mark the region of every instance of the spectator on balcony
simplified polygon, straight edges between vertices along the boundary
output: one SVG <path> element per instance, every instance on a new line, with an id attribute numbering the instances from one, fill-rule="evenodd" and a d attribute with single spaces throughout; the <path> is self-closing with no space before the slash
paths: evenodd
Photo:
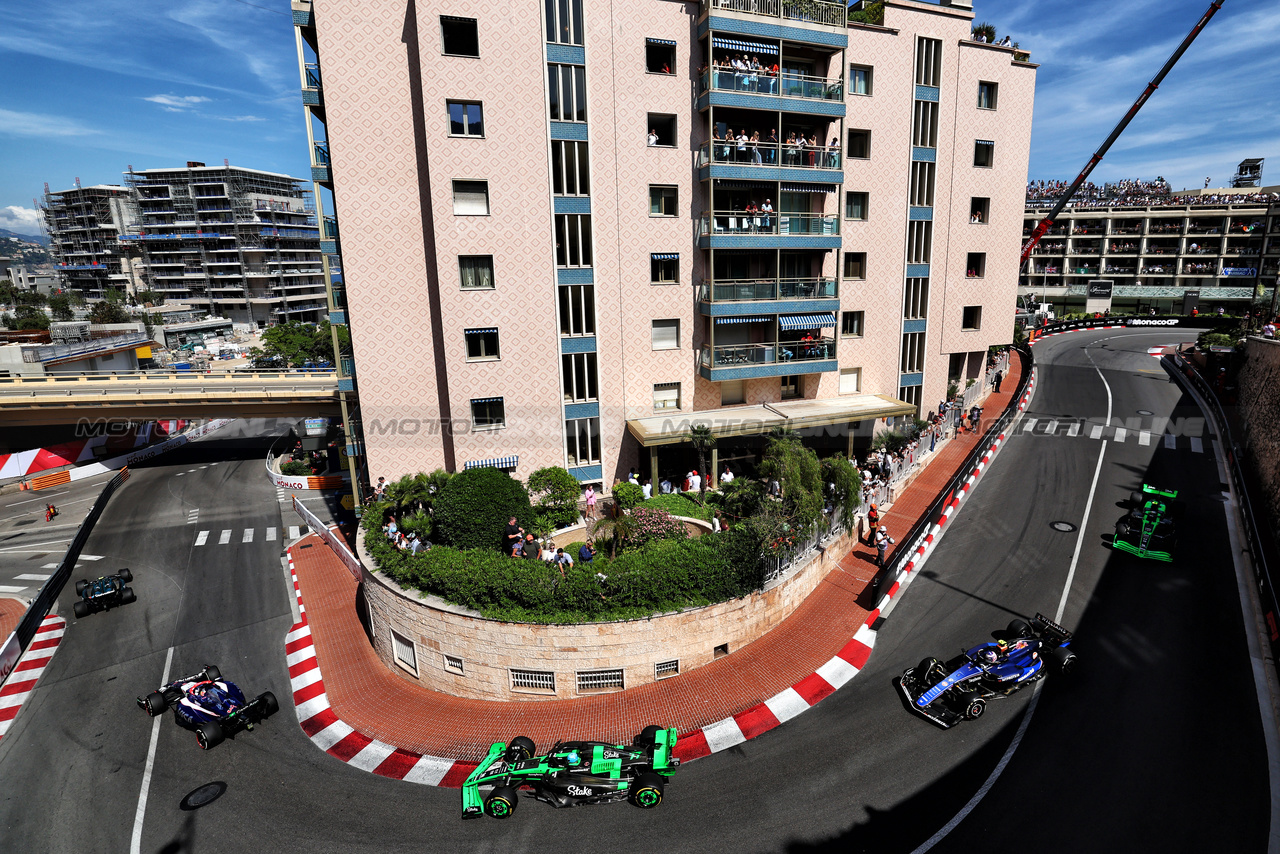
<path id="1" fill-rule="evenodd" d="M 721 149 L 721 161 L 726 162 L 731 161 L 733 144 L 736 139 L 733 129 L 727 128 L 724 139 L 724 143 Z"/>
<path id="2" fill-rule="evenodd" d="M 786 142 L 786 165 L 791 166 L 795 166 L 799 165 L 800 159 L 800 144 L 796 138 L 796 134 L 793 132 L 788 135 Z"/>
<path id="3" fill-rule="evenodd" d="M 657 145 L 659 140 L 656 130 L 651 128 L 647 138 L 647 145 L 651 147 Z"/>
<path id="4" fill-rule="evenodd" d="M 742 129 L 737 138 L 737 161 L 744 164 L 748 158 L 748 148 L 749 138 L 745 129 Z"/>
<path id="5" fill-rule="evenodd" d="M 760 144 L 759 131 L 752 133 L 750 141 L 750 147 L 752 162 L 757 166 L 762 165 L 762 158 L 760 150 Z"/>
<path id="6" fill-rule="evenodd" d="M 828 146 L 828 159 L 827 166 L 830 168 L 837 168 L 839 164 L 839 138 L 833 136 Z"/>
<path id="7" fill-rule="evenodd" d="M 761 219 L 762 225 L 762 230 L 767 233 L 771 233 L 772 228 L 771 221 L 771 215 L 774 210 L 770 199 L 766 198 L 764 204 L 760 206 Z"/>
<path id="8" fill-rule="evenodd" d="M 778 153 L 779 141 L 776 129 L 771 129 L 768 137 L 765 141 L 767 147 L 765 156 L 766 162 L 772 165 L 776 165 L 778 161 Z"/>

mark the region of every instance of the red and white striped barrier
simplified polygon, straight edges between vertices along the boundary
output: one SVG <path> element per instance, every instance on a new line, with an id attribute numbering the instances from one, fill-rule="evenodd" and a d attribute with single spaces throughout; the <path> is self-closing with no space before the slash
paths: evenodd
<path id="1" fill-rule="evenodd" d="M 66 622 L 62 617 L 51 615 L 45 617 L 28 647 L 0 689 L 0 739 L 6 734 L 22 705 L 35 689 L 38 680 L 51 660 L 65 633 Z"/>

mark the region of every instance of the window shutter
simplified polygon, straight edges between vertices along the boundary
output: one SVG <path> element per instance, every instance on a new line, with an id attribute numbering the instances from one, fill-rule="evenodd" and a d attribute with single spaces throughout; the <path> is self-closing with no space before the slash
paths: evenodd
<path id="1" fill-rule="evenodd" d="M 654 350 L 679 349 L 679 320 L 654 320 L 652 327 L 652 346 Z"/>

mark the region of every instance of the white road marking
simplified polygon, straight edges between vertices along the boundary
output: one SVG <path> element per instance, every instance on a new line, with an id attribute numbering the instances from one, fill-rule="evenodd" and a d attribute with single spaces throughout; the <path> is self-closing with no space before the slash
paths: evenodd
<path id="1" fill-rule="evenodd" d="M 207 542 L 208 536 L 210 532 L 206 530 L 199 533 L 194 544 L 196 546 L 202 546 Z"/>
<path id="2" fill-rule="evenodd" d="M 1056 420 L 1050 420 L 1046 429 L 1046 435 L 1056 436 L 1056 432 L 1058 427 L 1059 422 Z"/>
<path id="3" fill-rule="evenodd" d="M 219 545 L 229 544 L 232 532 L 229 528 L 221 532 L 218 542 Z"/>
<path id="4" fill-rule="evenodd" d="M 149 748 L 145 766 L 138 804 L 135 815 L 130 850 L 131 854 L 141 854 L 141 835 L 155 756 L 157 748 L 160 726 L 166 715 L 157 715 L 153 720 L 153 725 Z M 174 649 L 170 647 L 167 652 L 165 664 L 160 684 L 168 684 Z"/>
<path id="5" fill-rule="evenodd" d="M 46 574 L 45 575 L 35 574 L 19 574 L 14 577 L 14 580 L 43 581 L 47 580 L 50 576 Z"/>
<path id="6" fill-rule="evenodd" d="M 1037 423 L 1038 419 L 1032 418 L 1028 418 L 1024 423 L 1023 432 L 1032 432 Z"/>
<path id="7" fill-rule="evenodd" d="M 1190 443 L 1192 452 L 1197 453 L 1203 453 L 1203 440 L 1199 437 L 1190 437 Z"/>
<path id="8" fill-rule="evenodd" d="M 290 526 L 288 530 L 288 536 L 290 540 L 298 538 L 299 534 L 299 530 L 298 526 Z"/>
<path id="9" fill-rule="evenodd" d="M 1070 424 L 1067 433 L 1068 437 L 1074 437 L 1078 435 L 1082 426 L 1078 421 Z"/>
<path id="10" fill-rule="evenodd" d="M 86 554 L 80 555 L 80 560 L 93 561 L 98 561 L 104 559 L 105 556 L 90 555 Z"/>
<path id="11" fill-rule="evenodd" d="M 1122 427 L 1115 428 L 1114 441 L 1118 443 L 1123 443 L 1127 435 L 1127 430 Z"/>
<path id="12" fill-rule="evenodd" d="M 1151 433 L 1147 431 L 1140 431 L 1138 435 L 1138 442 L 1140 446 L 1149 446 L 1151 442 Z"/>
<path id="13" fill-rule="evenodd" d="M 1104 429 L 1102 425 L 1095 425 L 1091 428 L 1090 435 L 1090 439 L 1096 440 L 1101 438 L 1102 433 Z"/>
<path id="14" fill-rule="evenodd" d="M 242 543 L 249 543 L 253 542 L 255 529 L 244 529 L 242 540 Z"/>
<path id="15" fill-rule="evenodd" d="M 26 587 L 22 586 L 0 585 L 0 593 L 17 593 L 26 589 Z"/>
<path id="16" fill-rule="evenodd" d="M 58 563 L 50 563 L 41 566 L 41 569 L 57 569 L 59 565 Z"/>
<path id="17" fill-rule="evenodd" d="M 180 473 L 176 473 L 175 477 L 179 477 L 184 476 L 186 472 L 178 472 Z"/>
<path id="18" fill-rule="evenodd" d="M 1164 449 L 1176 449 L 1176 436 L 1172 434 L 1164 434 Z"/>
<path id="19" fill-rule="evenodd" d="M 268 527 L 266 530 L 265 540 L 268 542 L 276 541 L 277 537 L 277 527 Z"/>

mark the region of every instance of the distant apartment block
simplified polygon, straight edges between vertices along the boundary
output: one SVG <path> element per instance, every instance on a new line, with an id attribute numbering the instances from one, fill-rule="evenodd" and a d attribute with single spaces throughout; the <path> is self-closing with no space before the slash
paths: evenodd
<path id="1" fill-rule="evenodd" d="M 46 183 L 42 214 L 50 239 L 50 250 L 63 288 L 81 291 L 89 299 L 101 299 L 108 288 L 131 292 L 136 287 L 137 277 L 130 260 L 124 256 L 119 239 L 133 225 L 135 218 L 129 188 L 115 185 L 80 186 L 77 178 L 77 187 L 52 193 Z"/>

